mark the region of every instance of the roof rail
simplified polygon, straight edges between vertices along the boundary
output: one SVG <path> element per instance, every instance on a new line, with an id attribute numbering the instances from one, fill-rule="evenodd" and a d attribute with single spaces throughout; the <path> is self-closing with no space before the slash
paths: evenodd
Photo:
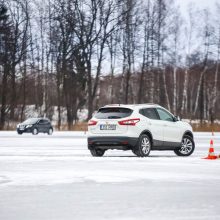
<path id="1" fill-rule="evenodd" d="M 151 103 L 143 103 L 141 104 L 136 104 L 139 105 L 158 105 L 159 107 L 159 104 Z"/>
<path id="2" fill-rule="evenodd" d="M 137 106 L 146 105 L 150 105 L 161 106 L 159 104 L 151 103 L 144 103 L 140 104 L 108 104 L 103 107 L 110 106 L 122 106 L 120 105 L 127 106 L 125 105 L 131 106 L 135 106 L 139 105 Z"/>
<path id="3" fill-rule="evenodd" d="M 104 105 L 107 106 L 119 106 L 123 104 L 106 104 L 108 105 Z"/>

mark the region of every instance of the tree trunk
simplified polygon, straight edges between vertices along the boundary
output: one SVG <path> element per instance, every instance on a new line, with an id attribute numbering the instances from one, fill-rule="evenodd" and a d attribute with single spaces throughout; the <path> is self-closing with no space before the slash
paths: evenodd
<path id="1" fill-rule="evenodd" d="M 61 87 L 60 89 L 61 85 L 61 81 L 60 70 L 58 68 L 58 64 L 57 67 L 56 81 L 57 97 L 57 102 L 58 118 L 57 125 L 59 131 L 61 128 Z"/>
<path id="2" fill-rule="evenodd" d="M 166 71 L 164 67 L 164 70 L 162 72 L 162 76 L 164 89 L 165 95 L 164 93 L 165 97 L 165 102 L 167 106 L 168 110 L 170 110 L 170 103 L 167 89 L 166 80 Z"/>
<path id="3" fill-rule="evenodd" d="M 92 118 L 93 110 L 93 98 L 92 83 L 91 67 L 91 65 L 90 61 L 87 61 L 87 65 L 88 77 L 88 83 L 87 81 L 88 85 L 88 118 L 87 118 L 88 120 Z"/>
<path id="4" fill-rule="evenodd" d="M 187 94 L 188 84 L 188 68 L 186 68 L 185 71 L 184 78 L 183 93 L 182 99 L 181 110 L 181 114 L 183 115 L 186 110 L 187 106 L 188 98 Z"/>
<path id="5" fill-rule="evenodd" d="M 173 69 L 173 81 L 174 85 L 173 92 L 173 111 L 174 115 L 176 115 L 177 105 L 177 84 L 176 86 L 177 82 L 176 77 L 177 70 L 176 65 Z"/>
<path id="6" fill-rule="evenodd" d="M 9 76 L 8 69 L 5 67 L 4 67 L 2 83 L 1 101 L 1 113 L 0 126 L 0 130 L 3 130 L 4 128 L 6 117 L 6 106 L 7 96 L 8 88 L 7 90 L 8 84 L 7 86 L 8 82 L 8 74 Z"/>
<path id="7" fill-rule="evenodd" d="M 195 117 L 195 115 L 197 111 L 199 102 L 199 98 L 202 93 L 201 92 L 201 88 L 203 85 L 203 81 L 204 75 L 207 69 L 207 68 L 206 64 L 200 76 L 199 83 L 198 81 L 198 86 L 196 96 L 195 105 L 193 114 Z M 201 115 L 200 113 L 200 118 L 202 118 Z"/>
<path id="8" fill-rule="evenodd" d="M 14 117 L 16 116 L 14 116 L 16 104 L 16 82 L 15 67 L 13 63 L 11 74 L 11 96 L 10 111 L 10 119 L 13 120 L 14 120 Z"/>
<path id="9" fill-rule="evenodd" d="M 22 82 L 23 80 L 22 85 L 23 83 L 22 87 L 23 99 L 22 108 L 21 112 L 20 121 L 23 121 L 24 119 L 24 112 L 26 105 L 26 69 L 27 71 L 26 66 L 27 68 L 26 63 L 26 58 L 25 56 L 24 65 L 23 78 Z"/>

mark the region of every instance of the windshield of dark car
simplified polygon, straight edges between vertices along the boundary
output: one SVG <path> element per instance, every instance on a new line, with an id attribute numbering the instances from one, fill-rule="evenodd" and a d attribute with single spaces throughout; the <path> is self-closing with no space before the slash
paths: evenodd
<path id="1" fill-rule="evenodd" d="M 99 109 L 97 113 L 96 113 L 94 117 L 98 119 L 114 119 L 127 117 L 131 115 L 133 111 L 131 109 L 119 107 L 109 108 L 110 107 L 106 108 L 103 108 Z"/>
<path id="2" fill-rule="evenodd" d="M 24 124 L 28 124 L 26 125 L 30 124 L 34 124 L 40 119 L 36 118 L 30 118 L 21 123 Z"/>

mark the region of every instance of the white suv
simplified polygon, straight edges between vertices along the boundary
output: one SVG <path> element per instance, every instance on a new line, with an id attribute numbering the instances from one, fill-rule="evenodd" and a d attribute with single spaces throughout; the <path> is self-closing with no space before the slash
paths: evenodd
<path id="1" fill-rule="evenodd" d="M 88 148 L 93 156 L 103 156 L 106 150 L 110 149 L 127 150 L 132 150 L 134 154 L 140 157 L 148 156 L 151 150 L 173 150 L 179 156 L 188 156 L 193 153 L 195 146 L 193 138 L 192 128 L 188 123 L 180 121 L 179 117 L 175 116 L 161 106 L 154 104 L 118 105 L 108 105 L 101 108 L 98 111 L 88 123 Z"/>

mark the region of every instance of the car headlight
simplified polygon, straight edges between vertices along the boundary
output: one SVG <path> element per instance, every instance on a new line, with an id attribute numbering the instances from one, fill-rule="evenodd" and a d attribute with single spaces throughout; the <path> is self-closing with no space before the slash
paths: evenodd
<path id="1" fill-rule="evenodd" d="M 20 124 L 19 125 L 18 123 L 17 128 L 19 128 Z"/>
<path id="2" fill-rule="evenodd" d="M 27 125 L 26 128 L 29 128 L 33 126 L 34 125 Z"/>

